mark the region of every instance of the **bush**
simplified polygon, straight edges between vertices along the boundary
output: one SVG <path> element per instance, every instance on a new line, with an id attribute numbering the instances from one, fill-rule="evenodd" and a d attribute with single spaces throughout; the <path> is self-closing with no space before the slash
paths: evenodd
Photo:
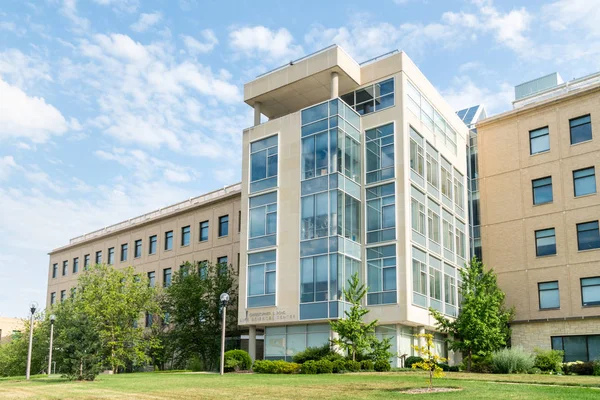
<path id="1" fill-rule="evenodd" d="M 563 366 L 564 371 L 569 374 L 586 375 L 594 375 L 595 366 L 595 362 L 585 362 L 578 361 L 574 362 L 564 363 Z"/>
<path id="2" fill-rule="evenodd" d="M 412 364 L 423 361 L 423 358 L 418 356 L 410 356 L 405 359 L 404 366 L 406 368 L 412 368 Z"/>
<path id="3" fill-rule="evenodd" d="M 300 373 L 305 374 L 317 374 L 317 364 L 316 366 L 317 361 L 312 360 L 308 360 L 301 365 Z"/>
<path id="4" fill-rule="evenodd" d="M 492 359 L 491 355 L 482 356 L 478 355 L 473 355 L 472 358 L 471 372 L 480 373 L 493 373 Z M 467 370 L 468 360 L 463 361 L 464 364 L 463 369 Z"/>
<path id="5" fill-rule="evenodd" d="M 535 349 L 535 359 L 534 366 L 544 372 L 552 372 L 557 373 L 562 372 L 562 362 L 564 354 L 564 351 L 556 350 L 543 350 Z"/>
<path id="6" fill-rule="evenodd" d="M 451 372 L 459 372 L 460 370 L 459 366 L 457 365 L 453 366 L 450 366 L 448 371 Z"/>
<path id="7" fill-rule="evenodd" d="M 450 370 L 450 366 L 446 363 L 440 363 L 436 364 L 445 372 L 448 372 Z"/>
<path id="8" fill-rule="evenodd" d="M 250 356 L 246 351 L 242 350 L 230 350 L 224 353 L 225 365 L 225 371 L 230 372 L 236 370 L 250 370 L 252 366 L 252 360 Z"/>
<path id="9" fill-rule="evenodd" d="M 374 370 L 378 372 L 387 372 L 391 370 L 391 366 L 388 360 L 377 360 L 374 364 Z"/>
<path id="10" fill-rule="evenodd" d="M 600 360 L 595 360 L 594 362 L 594 366 L 593 375 L 596 376 L 600 376 Z"/>
<path id="11" fill-rule="evenodd" d="M 346 367 L 347 371 L 352 372 L 359 372 L 360 370 L 361 364 L 359 361 L 347 360 L 346 363 Z"/>
<path id="12" fill-rule="evenodd" d="M 329 374 L 333 372 L 333 362 L 323 359 L 321 360 L 315 362 L 315 363 L 317 370 L 317 374 Z"/>
<path id="13" fill-rule="evenodd" d="M 339 359 L 332 362 L 333 364 L 333 372 L 336 373 L 341 373 L 346 372 L 346 360 L 344 359 Z"/>
<path id="14" fill-rule="evenodd" d="M 517 373 L 525 373 L 534 366 L 534 358 L 532 354 L 527 353 L 520 347 L 515 347 L 511 348 L 505 348 L 495 352 L 492 355 L 492 362 L 493 372 L 506 374 Z"/>
<path id="15" fill-rule="evenodd" d="M 267 360 L 256 360 L 254 363 L 252 368 L 253 372 L 258 373 L 270 374 L 274 373 L 275 368 L 273 364 L 273 361 Z"/>
<path id="16" fill-rule="evenodd" d="M 272 374 L 289 374 L 298 373 L 300 370 L 300 365 L 296 363 L 291 362 L 287 362 L 282 360 L 273 361 L 269 360 L 256 360 L 252 368 L 255 373 Z"/>
<path id="17" fill-rule="evenodd" d="M 537 367 L 533 367 L 526 372 L 529 374 L 541 374 L 542 372 L 542 370 L 541 369 Z"/>
<path id="18" fill-rule="evenodd" d="M 312 360 L 317 361 L 322 359 L 333 354 L 335 354 L 328 343 L 324 345 L 319 347 L 309 347 L 293 356 L 293 362 L 300 364 L 302 364 L 307 361 Z"/>
<path id="19" fill-rule="evenodd" d="M 360 362 L 361 370 L 366 371 L 373 371 L 374 369 L 374 363 L 370 360 L 364 360 Z"/>
<path id="20" fill-rule="evenodd" d="M 328 360 L 334 362 L 340 360 L 345 360 L 345 358 L 341 355 L 335 352 L 331 352 L 333 353 L 327 355 L 323 358 L 322 359 Z"/>

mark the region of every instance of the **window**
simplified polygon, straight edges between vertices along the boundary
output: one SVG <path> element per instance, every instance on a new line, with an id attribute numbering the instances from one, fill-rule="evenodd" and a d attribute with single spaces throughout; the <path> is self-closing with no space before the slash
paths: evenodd
<path id="1" fill-rule="evenodd" d="M 122 262 L 127 261 L 128 257 L 128 243 L 125 243 L 121 245 L 121 249 L 120 260 Z"/>
<path id="2" fill-rule="evenodd" d="M 87 270 L 88 270 L 90 263 L 90 256 L 91 255 L 88 254 L 84 255 L 84 269 Z"/>
<path id="3" fill-rule="evenodd" d="M 549 131 L 548 127 L 537 129 L 529 132 L 530 142 L 530 154 L 532 155 L 548 151 L 550 150 Z"/>
<path id="4" fill-rule="evenodd" d="M 414 259 L 412 260 L 413 266 L 413 292 L 426 296 L 427 296 L 427 265 L 419 260 Z"/>
<path id="5" fill-rule="evenodd" d="M 455 269 L 445 264 L 444 283 L 444 300 L 447 305 L 452 306 L 456 306 L 456 288 Z"/>
<path id="6" fill-rule="evenodd" d="M 365 87 L 350 93 L 341 96 L 341 99 L 356 110 L 359 114 L 364 115 L 390 107 L 394 105 L 394 79 L 392 78 Z"/>
<path id="7" fill-rule="evenodd" d="M 327 255 L 305 258 L 301 258 L 301 303 L 306 303 L 324 301 L 328 301 L 328 257 Z"/>
<path id="8" fill-rule="evenodd" d="M 73 273 L 78 273 L 79 269 L 79 258 L 74 258 L 73 261 Z"/>
<path id="9" fill-rule="evenodd" d="M 171 268 L 167 268 L 163 270 L 163 287 L 165 287 L 166 288 L 170 286 L 172 282 L 172 270 Z"/>
<path id="10" fill-rule="evenodd" d="M 242 210 L 238 211 L 238 233 L 242 232 L 241 231 L 241 221 L 242 215 L 241 211 Z"/>
<path id="11" fill-rule="evenodd" d="M 165 232 L 165 250 L 171 250 L 173 247 L 173 231 L 167 231 L 169 232 Z"/>
<path id="12" fill-rule="evenodd" d="M 392 123 L 365 131 L 366 141 L 366 184 L 373 183 L 394 177 L 394 124 Z"/>
<path id="13" fill-rule="evenodd" d="M 250 191 L 251 193 L 263 190 L 277 186 L 278 162 L 278 136 L 273 136 L 268 138 L 251 143 L 250 148 Z"/>
<path id="14" fill-rule="evenodd" d="M 433 211 L 434 210 L 428 209 L 428 235 L 429 239 L 439 244 L 440 242 L 440 218 L 438 214 Z"/>
<path id="15" fill-rule="evenodd" d="M 454 184 L 454 201 L 456 206 L 461 209 L 464 209 L 464 187 L 463 182 L 464 178 L 463 175 L 462 175 L 455 171 Z"/>
<path id="16" fill-rule="evenodd" d="M 134 258 L 140 258 L 142 255 L 142 241 L 140 238 L 139 240 L 135 240 L 134 245 Z"/>
<path id="17" fill-rule="evenodd" d="M 443 220 L 443 230 L 444 238 L 443 236 L 444 241 L 443 245 L 446 250 L 450 251 L 454 251 L 454 230 L 453 223 L 444 217 Z"/>
<path id="18" fill-rule="evenodd" d="M 590 278 L 582 278 L 581 282 L 582 302 L 583 306 L 600 305 L 600 277 L 592 277 Z"/>
<path id="19" fill-rule="evenodd" d="M 428 152 L 426 154 L 427 176 L 427 182 L 435 188 L 439 188 L 439 164 L 436 156 L 432 155 Z"/>
<path id="20" fill-rule="evenodd" d="M 150 313 L 146 312 L 145 317 L 145 327 L 148 328 L 152 326 L 153 319 L 153 315 Z"/>
<path id="21" fill-rule="evenodd" d="M 410 163 L 411 169 L 421 176 L 425 175 L 424 174 L 424 166 L 423 147 L 419 144 L 412 138 L 410 140 Z"/>
<path id="22" fill-rule="evenodd" d="M 581 335 L 579 336 L 563 336 L 551 337 L 552 349 L 564 351 L 564 362 L 582 361 L 584 362 L 596 360 L 600 359 L 600 335 Z"/>
<path id="23" fill-rule="evenodd" d="M 388 184 L 366 189 L 367 210 L 366 214 L 367 224 L 367 243 L 375 243 L 395 239 L 395 228 L 396 224 L 395 215 L 395 183 Z"/>
<path id="24" fill-rule="evenodd" d="M 221 274 L 227 273 L 229 265 L 228 264 L 228 258 L 227 256 L 217 257 L 218 271 L 218 273 Z"/>
<path id="25" fill-rule="evenodd" d="M 219 237 L 223 237 L 228 235 L 228 229 L 229 217 L 230 216 L 227 215 L 219 217 Z"/>
<path id="26" fill-rule="evenodd" d="M 414 198 L 411 198 L 411 209 L 412 229 L 420 234 L 425 235 L 425 223 L 426 225 L 425 218 L 426 220 L 425 213 L 425 206 L 420 202 Z"/>
<path id="27" fill-rule="evenodd" d="M 446 196 L 448 199 L 452 199 L 452 188 L 453 186 L 452 173 L 448 170 L 442 165 L 441 170 L 441 174 L 442 194 Z"/>
<path id="28" fill-rule="evenodd" d="M 60 295 L 60 301 L 63 302 L 66 298 L 66 290 L 61 290 Z"/>
<path id="29" fill-rule="evenodd" d="M 456 229 L 456 251 L 458 256 L 464 259 L 466 258 L 466 254 L 465 245 L 466 240 L 464 231 L 457 226 Z M 464 224 L 463 227 L 464 229 Z"/>
<path id="30" fill-rule="evenodd" d="M 575 197 L 596 193 L 595 167 L 591 167 L 574 171 L 573 170 L 574 192 Z"/>
<path id="31" fill-rule="evenodd" d="M 254 249 L 276 245 L 277 221 L 277 192 L 272 192 L 265 194 L 249 198 L 249 249 Z"/>
<path id="32" fill-rule="evenodd" d="M 369 305 L 397 303 L 396 266 L 396 250 L 395 245 L 367 248 L 367 268 L 368 288 L 367 301 Z"/>
<path id="33" fill-rule="evenodd" d="M 338 192 L 327 193 L 329 192 L 325 192 L 307 196 L 301 197 L 301 240 L 305 240 L 310 239 L 328 236 L 330 227 L 329 218 L 329 210 L 328 199 L 331 194 L 332 198 L 331 204 L 338 204 L 337 198 Z M 337 229 L 336 224 L 332 220 L 332 229 Z M 336 234 L 338 231 L 334 231 L 330 234 Z M 335 202 L 332 200 L 335 196 Z"/>
<path id="34" fill-rule="evenodd" d="M 578 251 L 600 248 L 600 240 L 599 225 L 598 221 L 594 221 L 590 222 L 577 224 Z"/>
<path id="35" fill-rule="evenodd" d="M 58 269 L 58 264 L 56 263 L 55 262 L 52 266 L 52 278 L 56 278 L 57 277 Z"/>
<path id="36" fill-rule="evenodd" d="M 52 292 L 51 295 L 50 300 L 50 304 L 53 305 L 56 303 L 56 292 Z"/>
<path id="37" fill-rule="evenodd" d="M 156 254 L 157 250 L 157 235 L 153 235 L 149 237 L 149 254 L 151 255 Z"/>
<path id="38" fill-rule="evenodd" d="M 569 120 L 570 128 L 570 134 L 571 144 L 576 144 L 582 142 L 588 141 L 592 139 L 591 119 L 590 115 L 583 116 Z"/>
<path id="39" fill-rule="evenodd" d="M 536 255 L 538 257 L 556 254 L 556 244 L 555 229 L 551 228 L 547 229 L 535 231 Z"/>
<path id="40" fill-rule="evenodd" d="M 208 275 L 208 262 L 207 260 L 203 260 L 198 263 L 198 272 L 201 279 L 206 279 Z"/>
<path id="41" fill-rule="evenodd" d="M 154 271 L 147 273 L 148 281 L 148 286 L 153 288 L 155 287 L 155 283 L 156 275 Z"/>
<path id="42" fill-rule="evenodd" d="M 95 254 L 95 263 L 97 264 L 101 264 L 102 262 L 102 251 L 97 251 Z"/>
<path id="43" fill-rule="evenodd" d="M 534 205 L 549 203 L 553 201 L 552 186 L 552 177 L 539 178 L 541 179 L 532 180 L 533 200 Z"/>
<path id="44" fill-rule="evenodd" d="M 62 265 L 62 276 L 66 276 L 68 272 L 68 262 L 69 261 L 65 260 Z"/>
<path id="45" fill-rule="evenodd" d="M 429 266 L 429 295 L 432 299 L 440 301 L 442 300 L 442 271 L 432 266 Z"/>
<path id="46" fill-rule="evenodd" d="M 112 248 L 108 248 L 108 265 L 113 265 L 114 263 L 114 247 L 110 247 Z"/>
<path id="47" fill-rule="evenodd" d="M 181 228 L 181 246 L 187 246 L 190 244 L 191 232 L 191 228 L 190 226 L 186 226 Z"/>
<path id="48" fill-rule="evenodd" d="M 251 254 L 248 255 L 248 298 L 247 296 L 248 307 L 256 307 L 271 306 L 275 305 L 276 281 L 276 251 L 272 250 L 264 252 Z"/>
<path id="49" fill-rule="evenodd" d="M 559 288 L 558 281 L 552 281 L 548 282 L 538 283 L 539 307 L 541 309 L 553 309 L 560 308 L 560 303 Z"/>
<path id="50" fill-rule="evenodd" d="M 333 163 L 338 159 L 329 162 L 329 154 L 337 154 L 337 131 L 333 130 L 330 132 L 324 132 L 304 138 L 302 140 L 302 177 L 304 180 L 326 175 L 330 172 L 334 172 L 337 165 Z M 329 149 L 330 141 L 332 149 Z"/>
<path id="51" fill-rule="evenodd" d="M 199 240 L 200 242 L 205 241 L 207 241 L 209 237 L 209 221 L 204 221 L 200 223 L 200 233 Z"/>

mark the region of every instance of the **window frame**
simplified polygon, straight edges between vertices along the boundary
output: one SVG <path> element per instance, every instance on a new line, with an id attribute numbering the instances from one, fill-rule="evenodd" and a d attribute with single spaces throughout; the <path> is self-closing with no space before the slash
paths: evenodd
<path id="1" fill-rule="evenodd" d="M 600 306 L 600 294 L 598 296 L 599 300 L 591 302 L 585 302 L 584 298 L 583 289 L 585 287 L 597 287 L 597 290 L 600 292 L 600 276 L 596 276 L 592 277 L 584 277 L 580 278 L 580 291 L 581 295 L 582 307 L 599 306 Z M 585 285 L 584 287 L 584 280 L 591 280 L 594 279 L 598 280 L 598 283 L 596 283 L 589 285 Z"/>
<path id="2" fill-rule="evenodd" d="M 149 242 L 148 251 L 149 251 L 148 255 L 153 255 L 157 253 L 158 245 L 158 239 L 157 235 L 152 235 L 148 237 Z"/>
<path id="3" fill-rule="evenodd" d="M 142 257 L 143 251 L 143 244 L 142 239 L 138 239 L 134 241 L 134 259 L 137 259 Z"/>
<path id="4" fill-rule="evenodd" d="M 278 187 L 279 167 L 279 154 L 278 150 L 279 146 L 279 141 L 278 134 L 274 134 L 263 138 L 258 139 L 249 143 L 249 167 L 248 171 L 249 187 L 249 193 L 257 193 L 269 189 Z M 263 178 L 253 180 L 252 174 L 253 170 L 253 161 L 254 157 L 258 157 L 258 153 L 265 151 L 265 162 L 264 166 L 265 170 L 265 177 Z M 269 163 L 271 158 L 276 158 L 276 166 L 274 175 L 269 175 Z M 267 182 L 269 186 L 256 188 L 252 187 L 258 182 Z M 258 144 L 261 142 L 265 142 L 265 147 L 261 147 L 257 150 L 253 150 L 253 146 Z M 275 138 L 275 144 L 268 145 L 268 143 L 271 139 Z M 266 181 L 272 180 L 274 178 L 276 183 L 272 184 Z"/>
<path id="5" fill-rule="evenodd" d="M 181 245 L 182 247 L 186 247 L 190 245 L 191 243 L 191 225 L 186 225 L 188 226 L 181 227 Z M 187 239 L 187 244 L 186 241 L 186 237 Z"/>
<path id="6" fill-rule="evenodd" d="M 576 225 L 578 251 L 584 251 L 600 249 L 600 244 L 596 247 L 592 247 L 584 249 L 581 248 L 580 237 L 580 233 L 583 232 L 594 231 L 598 232 L 598 243 L 600 243 L 600 227 L 599 220 L 594 220 L 596 221 L 590 221 L 578 223 Z M 593 229 L 587 229 L 584 231 L 580 231 L 580 226 L 586 225 L 589 224 L 594 224 L 595 223 L 597 228 Z"/>
<path id="7" fill-rule="evenodd" d="M 128 260 L 128 243 L 123 243 L 121 244 L 120 255 L 120 262 L 123 262 Z"/>
<path id="8" fill-rule="evenodd" d="M 168 267 L 170 268 L 164 268 L 163 271 L 163 288 L 168 288 L 172 283 L 172 268 Z"/>
<path id="9" fill-rule="evenodd" d="M 209 220 L 204 220 L 206 221 L 201 221 L 199 224 L 199 242 L 204 242 L 208 241 L 210 237 L 210 233 L 209 229 L 210 227 Z M 206 238 L 203 239 L 203 232 L 206 232 Z"/>
<path id="10" fill-rule="evenodd" d="M 58 263 L 53 263 L 52 266 L 52 279 L 56 279 L 58 275 Z"/>
<path id="11" fill-rule="evenodd" d="M 551 148 L 550 144 L 550 140 L 549 133 L 550 135 L 549 126 L 545 126 L 543 127 L 537 128 L 529 131 L 529 135 L 528 133 L 529 138 L 530 156 L 541 154 L 549 152 Z M 544 136 L 547 136 L 548 144 L 548 148 L 544 150 L 533 152 L 532 140 L 539 138 Z M 545 128 L 546 132 L 547 133 L 536 134 L 537 133 L 536 132 L 544 130 Z M 533 137 L 532 138 L 532 133 L 537 135 Z"/>
<path id="12" fill-rule="evenodd" d="M 219 238 L 226 237 L 228 236 L 229 228 L 229 214 L 221 216 L 218 219 L 219 222 L 218 231 Z"/>
<path id="13" fill-rule="evenodd" d="M 72 273 L 75 274 L 79 272 L 79 257 L 75 257 L 74 256 L 73 261 Z"/>
<path id="14" fill-rule="evenodd" d="M 558 279 L 553 281 L 549 281 L 539 282 L 537 283 L 538 291 L 538 302 L 539 310 L 555 310 L 560 309 L 560 288 Z M 557 291 L 558 293 L 558 299 L 559 303 L 558 307 L 542 307 L 542 303 L 541 294 L 544 291 Z M 547 284 L 551 284 L 549 283 L 556 283 L 556 288 L 544 289 L 541 288 L 541 285 Z"/>
<path id="15" fill-rule="evenodd" d="M 591 114 L 587 113 L 589 114 L 581 115 L 581 116 L 569 119 L 570 146 L 575 145 L 582 143 L 590 142 L 593 138 L 592 126 L 591 122 Z M 590 138 L 588 139 L 575 142 L 573 142 L 573 134 L 572 129 L 575 128 L 579 127 L 585 125 L 589 125 L 590 129 Z M 573 126 L 573 122 L 579 119 L 581 119 L 585 118 L 588 117 L 590 121 Z"/>
<path id="16" fill-rule="evenodd" d="M 173 250 L 174 236 L 174 231 L 172 230 L 168 231 L 167 230 L 164 234 L 165 240 L 164 247 L 164 251 L 169 251 Z M 170 243 L 170 247 L 169 245 Z"/>
<path id="17" fill-rule="evenodd" d="M 100 250 L 95 252 L 95 260 L 96 264 L 101 264 L 102 262 L 102 251 Z"/>
<path id="18" fill-rule="evenodd" d="M 573 185 L 573 192 L 575 198 L 590 195 L 597 194 L 597 189 L 595 171 L 595 166 L 590 166 L 592 167 L 588 167 L 575 170 L 572 171 Z M 592 177 L 593 177 L 594 188 L 593 192 L 586 193 L 580 194 L 577 193 L 577 188 L 576 181 L 581 180 Z M 577 173 L 582 173 L 591 170 L 591 174 L 575 177 Z"/>
<path id="19" fill-rule="evenodd" d="M 532 193 L 533 205 L 540 205 L 549 204 L 553 203 L 553 182 L 551 174 L 550 176 L 541 177 L 541 178 L 532 179 Z M 551 199 L 547 201 L 541 202 L 536 202 L 536 189 L 545 188 L 549 186 L 550 188 Z M 549 179 L 549 183 L 545 183 L 543 184 L 538 182 Z M 535 186 L 537 181 L 538 185 L 539 186 Z"/>
<path id="20" fill-rule="evenodd" d="M 535 247 L 536 253 L 536 257 L 541 257 L 552 256 L 557 254 L 557 250 L 556 233 L 555 227 L 550 227 L 552 228 L 547 228 L 536 230 L 534 232 Z M 550 238 L 548 237 L 553 237 L 554 239 L 554 253 L 544 254 L 540 254 L 538 242 L 538 240 L 546 238 Z M 551 230 L 553 234 L 551 235 L 542 236 L 538 237 L 538 234 L 541 234 L 546 231 L 550 231 Z"/>

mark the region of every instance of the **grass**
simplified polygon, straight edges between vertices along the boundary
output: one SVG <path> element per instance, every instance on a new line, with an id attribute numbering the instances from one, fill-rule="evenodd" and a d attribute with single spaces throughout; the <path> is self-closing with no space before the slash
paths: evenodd
<path id="1" fill-rule="evenodd" d="M 452 399 L 488 399 L 492 398 L 517 399 L 600 399 L 600 378 L 589 376 L 506 375 L 470 374 L 462 373 L 447 373 L 446 378 L 436 379 L 434 385 L 440 387 L 457 387 L 463 391 L 437 394 L 409 395 L 400 393 L 403 389 L 427 386 L 426 375 L 420 372 L 364 373 L 357 374 L 301 375 L 228 374 L 223 377 L 216 374 L 178 373 L 167 374 L 145 373 L 114 375 L 100 375 L 95 382 L 69 382 L 59 377 L 33 377 L 29 383 L 22 378 L 0 378 L 0 399 L 227 399 L 358 399 L 405 398 L 416 399 L 445 398 Z"/>

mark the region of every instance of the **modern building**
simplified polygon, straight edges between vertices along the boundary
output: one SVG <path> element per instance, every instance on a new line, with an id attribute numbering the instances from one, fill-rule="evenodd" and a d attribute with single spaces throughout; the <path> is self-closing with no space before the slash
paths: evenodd
<path id="1" fill-rule="evenodd" d="M 536 348 L 565 350 L 565 361 L 600 359 L 600 198 L 598 194 L 596 173 L 600 167 L 600 73 L 564 83 L 557 73 L 516 86 L 514 109 L 478 122 L 479 190 L 481 198 L 481 240 L 484 261 L 497 272 L 499 284 L 506 293 L 507 304 L 515 307 L 516 315 L 512 327 L 512 345 L 521 345 L 528 351 Z"/>
<path id="2" fill-rule="evenodd" d="M 333 336 L 327 321 L 341 317 L 349 305 L 344 301 L 343 288 L 355 272 L 369 288 L 366 303 L 369 319 L 379 319 L 378 335 L 392 338 L 393 350 L 402 354 L 413 355 L 414 334 L 435 330 L 427 308 L 432 307 L 452 317 L 457 314 L 458 271 L 468 258 L 467 174 L 466 153 L 469 130 L 405 53 L 393 52 L 360 64 L 334 45 L 262 75 L 244 86 L 244 99 L 255 111 L 254 126 L 243 132 L 242 208 L 239 325 L 248 327 L 251 338 L 256 329 L 265 329 L 265 359 L 289 358 L 306 347 L 324 344 Z M 443 338 L 436 334 L 437 350 L 445 354 Z"/>

